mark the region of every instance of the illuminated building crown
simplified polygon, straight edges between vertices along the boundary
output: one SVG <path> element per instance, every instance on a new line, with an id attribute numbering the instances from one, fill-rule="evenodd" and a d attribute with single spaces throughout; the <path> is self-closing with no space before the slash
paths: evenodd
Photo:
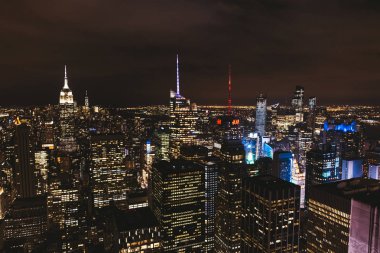
<path id="1" fill-rule="evenodd" d="M 73 98 L 73 94 L 68 85 L 67 70 L 65 64 L 65 70 L 64 85 L 60 93 L 59 103 L 62 104 L 73 104 L 74 102 Z"/>

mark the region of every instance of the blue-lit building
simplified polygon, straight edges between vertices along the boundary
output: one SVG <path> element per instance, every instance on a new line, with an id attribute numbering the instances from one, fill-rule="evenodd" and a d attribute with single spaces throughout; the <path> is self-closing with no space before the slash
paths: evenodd
<path id="1" fill-rule="evenodd" d="M 270 139 L 267 137 L 260 137 L 257 133 L 251 134 L 249 134 L 249 136 L 242 139 L 242 144 L 244 145 L 245 155 L 245 163 L 248 164 L 253 164 L 261 157 L 268 157 L 272 159 L 273 159 L 273 149 L 271 145 L 269 143 Z"/>
<path id="2" fill-rule="evenodd" d="M 350 123 L 344 123 L 336 124 L 333 122 L 325 121 L 324 124 L 324 131 L 335 130 L 335 131 L 352 132 L 357 132 L 357 125 L 355 121 L 353 121 Z"/>
<path id="3" fill-rule="evenodd" d="M 245 154 L 245 163 L 248 164 L 254 164 L 257 159 L 258 159 L 257 152 L 257 140 L 253 138 L 249 138 L 243 138 L 242 142 L 244 146 Z"/>
<path id="4" fill-rule="evenodd" d="M 362 132 L 357 125 L 355 121 L 349 123 L 345 122 L 341 123 L 336 123 L 332 120 L 324 122 L 324 130 L 322 133 L 322 137 L 323 143 L 330 143 L 336 145 L 336 150 L 338 154 L 341 158 L 349 159 L 353 159 L 359 157 L 363 157 L 363 139 Z"/>
<path id="5" fill-rule="evenodd" d="M 273 172 L 274 176 L 286 181 L 291 182 L 291 179 L 293 167 L 293 156 L 292 152 L 288 151 L 276 151 L 274 154 L 273 164 L 274 164 Z"/>
<path id="6" fill-rule="evenodd" d="M 363 160 L 361 159 L 343 159 L 342 162 L 342 180 L 344 180 L 363 176 L 363 166 L 362 168 Z"/>
<path id="7" fill-rule="evenodd" d="M 271 145 L 265 142 L 263 145 L 262 156 L 263 157 L 268 157 L 272 159 L 273 159 L 273 149 Z"/>
<path id="8" fill-rule="evenodd" d="M 380 164 L 370 164 L 368 168 L 368 177 L 374 179 L 380 180 Z"/>
<path id="9" fill-rule="evenodd" d="M 340 157 L 339 157 L 335 146 L 331 145 L 321 145 L 321 146 L 312 150 L 307 153 L 306 172 L 306 176 L 305 201 L 307 201 L 309 196 L 310 190 L 312 185 L 315 185 L 332 182 L 342 179 L 342 173 L 340 165 Z"/>

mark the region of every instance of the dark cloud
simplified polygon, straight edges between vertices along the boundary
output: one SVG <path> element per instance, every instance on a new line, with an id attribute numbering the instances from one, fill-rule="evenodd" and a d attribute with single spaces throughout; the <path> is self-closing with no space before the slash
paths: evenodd
<path id="1" fill-rule="evenodd" d="M 63 65 L 68 64 L 71 87 L 78 102 L 82 104 L 85 89 L 89 91 L 91 101 L 98 104 L 130 105 L 168 103 L 168 90 L 175 87 L 175 53 L 180 52 L 182 94 L 199 103 L 224 103 L 226 95 L 227 64 L 231 63 L 233 67 L 233 102 L 237 104 L 253 104 L 257 94 L 264 91 L 271 100 L 285 102 L 291 95 L 295 85 L 303 85 L 306 89 L 306 95 L 315 96 L 323 103 L 365 103 L 378 104 L 380 72 L 377 68 L 380 64 L 379 1 L 352 0 L 306 1 L 302 0 L 238 0 L 232 1 L 170 0 L 108 1 L 93 0 L 37 1 L 5 1 L 0 10 L 0 104 L 38 104 L 57 103 L 59 91 L 63 81 Z"/>

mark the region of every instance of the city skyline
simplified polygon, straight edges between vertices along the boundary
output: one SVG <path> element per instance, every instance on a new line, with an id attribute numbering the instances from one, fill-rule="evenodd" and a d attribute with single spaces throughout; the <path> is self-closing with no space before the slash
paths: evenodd
<path id="1" fill-rule="evenodd" d="M 167 104 L 168 89 L 175 89 L 176 80 L 175 57 L 178 52 L 180 57 L 181 79 L 181 92 L 198 104 L 227 104 L 228 63 L 232 65 L 232 105 L 255 105 L 255 97 L 261 93 L 266 94 L 270 103 L 289 104 L 288 98 L 294 85 L 305 86 L 306 96 L 318 96 L 318 104 L 364 104 L 379 105 L 378 99 L 380 74 L 377 70 L 379 63 L 380 37 L 377 31 L 380 22 L 377 18 L 380 5 L 374 1 L 330 1 L 326 3 L 305 3 L 287 0 L 278 2 L 238 1 L 231 3 L 225 1 L 193 2 L 181 1 L 175 3 L 147 1 L 136 3 L 114 2 L 106 6 L 96 2 L 83 2 L 74 4 L 57 2 L 50 6 L 41 1 L 34 3 L 5 3 L 1 11 L 0 26 L 6 35 L 2 40 L 0 65 L 2 79 L 0 105 L 34 105 L 55 104 L 58 98 L 44 94 L 54 94 L 62 88 L 63 66 L 67 63 L 71 87 L 79 104 L 83 103 L 86 89 L 94 104 L 116 106 L 147 104 Z M 24 15 L 13 15 L 17 12 Z"/>
<path id="2" fill-rule="evenodd" d="M 358 0 L 303 1 L 299 0 L 178 0 L 102 1 L 98 0 L 6 1 L 0 9 L 0 83 L 0 253 L 125 253 L 129 252 L 156 253 L 346 252 L 380 252 L 380 74 L 380 63 L 380 0 Z"/>

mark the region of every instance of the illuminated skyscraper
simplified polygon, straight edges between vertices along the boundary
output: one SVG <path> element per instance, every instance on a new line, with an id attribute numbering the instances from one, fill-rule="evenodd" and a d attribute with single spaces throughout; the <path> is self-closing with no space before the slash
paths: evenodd
<path id="1" fill-rule="evenodd" d="M 343 122 L 344 123 L 336 123 L 332 120 L 328 121 L 327 119 L 324 123 L 322 135 L 324 143 L 332 143 L 336 145 L 338 155 L 342 158 L 350 159 L 364 156 L 363 155 L 363 138 L 361 129 L 357 125 L 355 121 L 347 123 Z"/>
<path id="2" fill-rule="evenodd" d="M 203 169 L 205 176 L 205 239 L 204 252 L 214 252 L 215 242 L 215 226 L 216 204 L 216 199 L 218 188 L 218 174 L 220 162 L 220 159 L 216 157 L 208 157 L 209 151 L 207 147 L 192 145 L 194 146 L 181 146 L 181 158 L 188 160 L 193 161 L 200 165 Z"/>
<path id="3" fill-rule="evenodd" d="M 312 150 L 307 153 L 306 176 L 306 186 L 305 197 L 307 202 L 311 187 L 314 185 L 327 183 L 336 181 L 341 179 L 341 174 L 340 159 L 337 155 L 336 148 L 330 145 L 323 145 L 320 147 Z"/>
<path id="4" fill-rule="evenodd" d="M 205 180 L 205 175 L 203 167 L 191 161 L 181 160 L 172 160 L 171 162 L 165 161 L 161 161 L 153 165 L 152 182 L 152 209 L 160 225 L 163 240 L 162 245 L 165 252 L 202 252 L 205 241 Z"/>
<path id="5" fill-rule="evenodd" d="M 70 152 L 75 150 L 76 146 L 74 136 L 74 115 L 75 109 L 73 93 L 72 92 L 68 85 L 68 79 L 67 74 L 66 67 L 65 65 L 65 70 L 64 85 L 60 93 L 59 102 L 59 112 L 60 132 L 59 145 L 61 150 Z"/>
<path id="6" fill-rule="evenodd" d="M 311 129 L 313 136 L 313 138 L 315 133 L 316 115 L 316 109 L 317 101 L 316 97 L 310 97 L 308 102 L 309 106 L 309 112 L 307 122 L 308 128 Z"/>
<path id="7" fill-rule="evenodd" d="M 254 252 L 299 252 L 300 211 L 300 187 L 291 183 L 269 175 L 264 175 L 245 179 L 243 180 L 242 201 L 242 241 L 241 252 L 249 253 Z"/>
<path id="8" fill-rule="evenodd" d="M 52 121 L 45 121 L 47 122 L 43 122 L 41 126 L 41 146 L 43 149 L 47 148 L 52 150 L 53 149 L 55 148 L 54 126 L 54 122 Z"/>
<path id="9" fill-rule="evenodd" d="M 148 185 L 152 171 L 152 166 L 153 162 L 155 159 L 155 152 L 156 146 L 152 144 L 150 140 L 147 140 L 145 144 L 144 145 L 144 154 L 143 159 L 144 161 L 141 172 L 140 184 L 141 188 L 148 188 Z"/>
<path id="10" fill-rule="evenodd" d="M 380 217 L 378 212 L 380 203 L 380 181 L 369 179 L 358 179 L 354 179 L 312 186 L 308 203 L 308 212 L 309 214 L 307 226 L 307 252 L 378 252 L 380 243 L 380 230 L 378 224 Z"/>
<path id="11" fill-rule="evenodd" d="M 125 150 L 124 137 L 121 135 L 93 135 L 90 139 L 91 162 L 90 167 L 91 184 L 93 193 L 94 203 L 94 207 L 101 207 L 108 206 L 112 200 L 116 205 L 122 209 L 126 208 L 127 203 L 126 199 L 128 188 L 129 187 L 126 182 L 126 176 L 127 170 L 125 160 Z"/>
<path id="12" fill-rule="evenodd" d="M 59 248 L 60 248 L 60 252 L 71 252 L 79 249 L 84 246 L 81 240 L 80 234 L 84 232 L 82 229 L 81 224 L 80 202 L 81 194 L 79 190 L 79 181 L 72 173 L 64 172 L 58 172 L 49 174 L 49 194 L 47 199 L 48 211 L 48 219 L 50 226 L 53 224 L 59 229 L 61 237 Z"/>
<path id="13" fill-rule="evenodd" d="M 307 152 L 311 150 L 313 142 L 313 134 L 311 130 L 307 128 L 306 124 L 300 123 L 295 126 L 289 128 L 289 135 L 292 134 L 295 138 L 294 157 L 297 161 L 301 170 L 304 171 L 306 167 L 306 156 Z"/>
<path id="14" fill-rule="evenodd" d="M 240 238 L 241 228 L 241 182 L 243 175 L 244 164 L 243 166 L 245 152 L 243 144 L 239 141 L 229 141 L 222 145 L 220 157 L 222 161 L 220 165 L 218 176 L 219 178 L 218 189 L 218 193 L 216 201 L 215 235 L 215 253 L 236 253 L 240 252 L 240 246 L 241 242 Z"/>
<path id="15" fill-rule="evenodd" d="M 177 57 L 177 92 L 170 91 L 170 110 L 169 114 L 170 118 L 170 127 L 169 125 L 170 137 L 169 141 L 170 147 L 170 155 L 174 158 L 178 158 L 180 151 L 181 145 L 186 144 L 193 144 L 194 140 L 196 136 L 196 132 L 195 128 L 198 117 L 196 107 L 192 106 L 189 100 L 184 97 L 180 95 L 179 87 L 179 69 L 178 54 Z"/>
<path id="16" fill-rule="evenodd" d="M 85 108 L 88 109 L 90 105 L 89 104 L 89 99 L 88 94 L 86 89 L 85 96 Z"/>
<path id="17" fill-rule="evenodd" d="M 49 160 L 50 154 L 45 150 L 40 150 L 35 152 L 35 172 L 37 184 L 37 194 L 43 194 L 48 192 L 48 178 L 49 164 Z"/>
<path id="18" fill-rule="evenodd" d="M 169 160 L 169 152 L 170 148 L 169 144 L 170 134 L 169 127 L 165 126 L 160 126 L 158 130 L 157 131 L 157 136 L 158 142 L 156 150 L 156 155 L 159 160 Z"/>
<path id="19" fill-rule="evenodd" d="M 214 252 L 215 242 L 215 227 L 216 205 L 216 199 L 218 191 L 218 176 L 219 166 L 220 160 L 215 158 L 207 158 L 200 161 L 199 164 L 204 168 L 205 176 L 205 192 L 206 192 L 205 196 L 206 200 L 205 207 L 206 220 L 205 229 L 205 243 L 204 252 Z"/>
<path id="20" fill-rule="evenodd" d="M 257 97 L 256 112 L 255 130 L 259 135 L 261 137 L 265 136 L 266 130 L 266 124 L 267 104 L 267 99 L 261 93 L 259 97 Z"/>
<path id="21" fill-rule="evenodd" d="M 302 122 L 303 120 L 303 103 L 304 87 L 300 86 L 296 86 L 296 89 L 294 95 L 292 99 L 292 106 L 294 110 L 295 108 L 295 114 L 296 118 L 295 121 L 298 122 Z"/>
<path id="22" fill-rule="evenodd" d="M 292 173 L 293 169 L 293 154 L 289 151 L 277 151 L 274 153 L 274 157 L 273 161 L 274 165 L 273 175 L 284 180 L 288 182 L 291 182 Z"/>
<path id="23" fill-rule="evenodd" d="M 292 177 L 290 182 L 300 186 L 300 207 L 303 209 L 305 206 L 305 170 L 303 171 L 302 172 L 296 160 L 293 160 L 293 164 Z"/>

